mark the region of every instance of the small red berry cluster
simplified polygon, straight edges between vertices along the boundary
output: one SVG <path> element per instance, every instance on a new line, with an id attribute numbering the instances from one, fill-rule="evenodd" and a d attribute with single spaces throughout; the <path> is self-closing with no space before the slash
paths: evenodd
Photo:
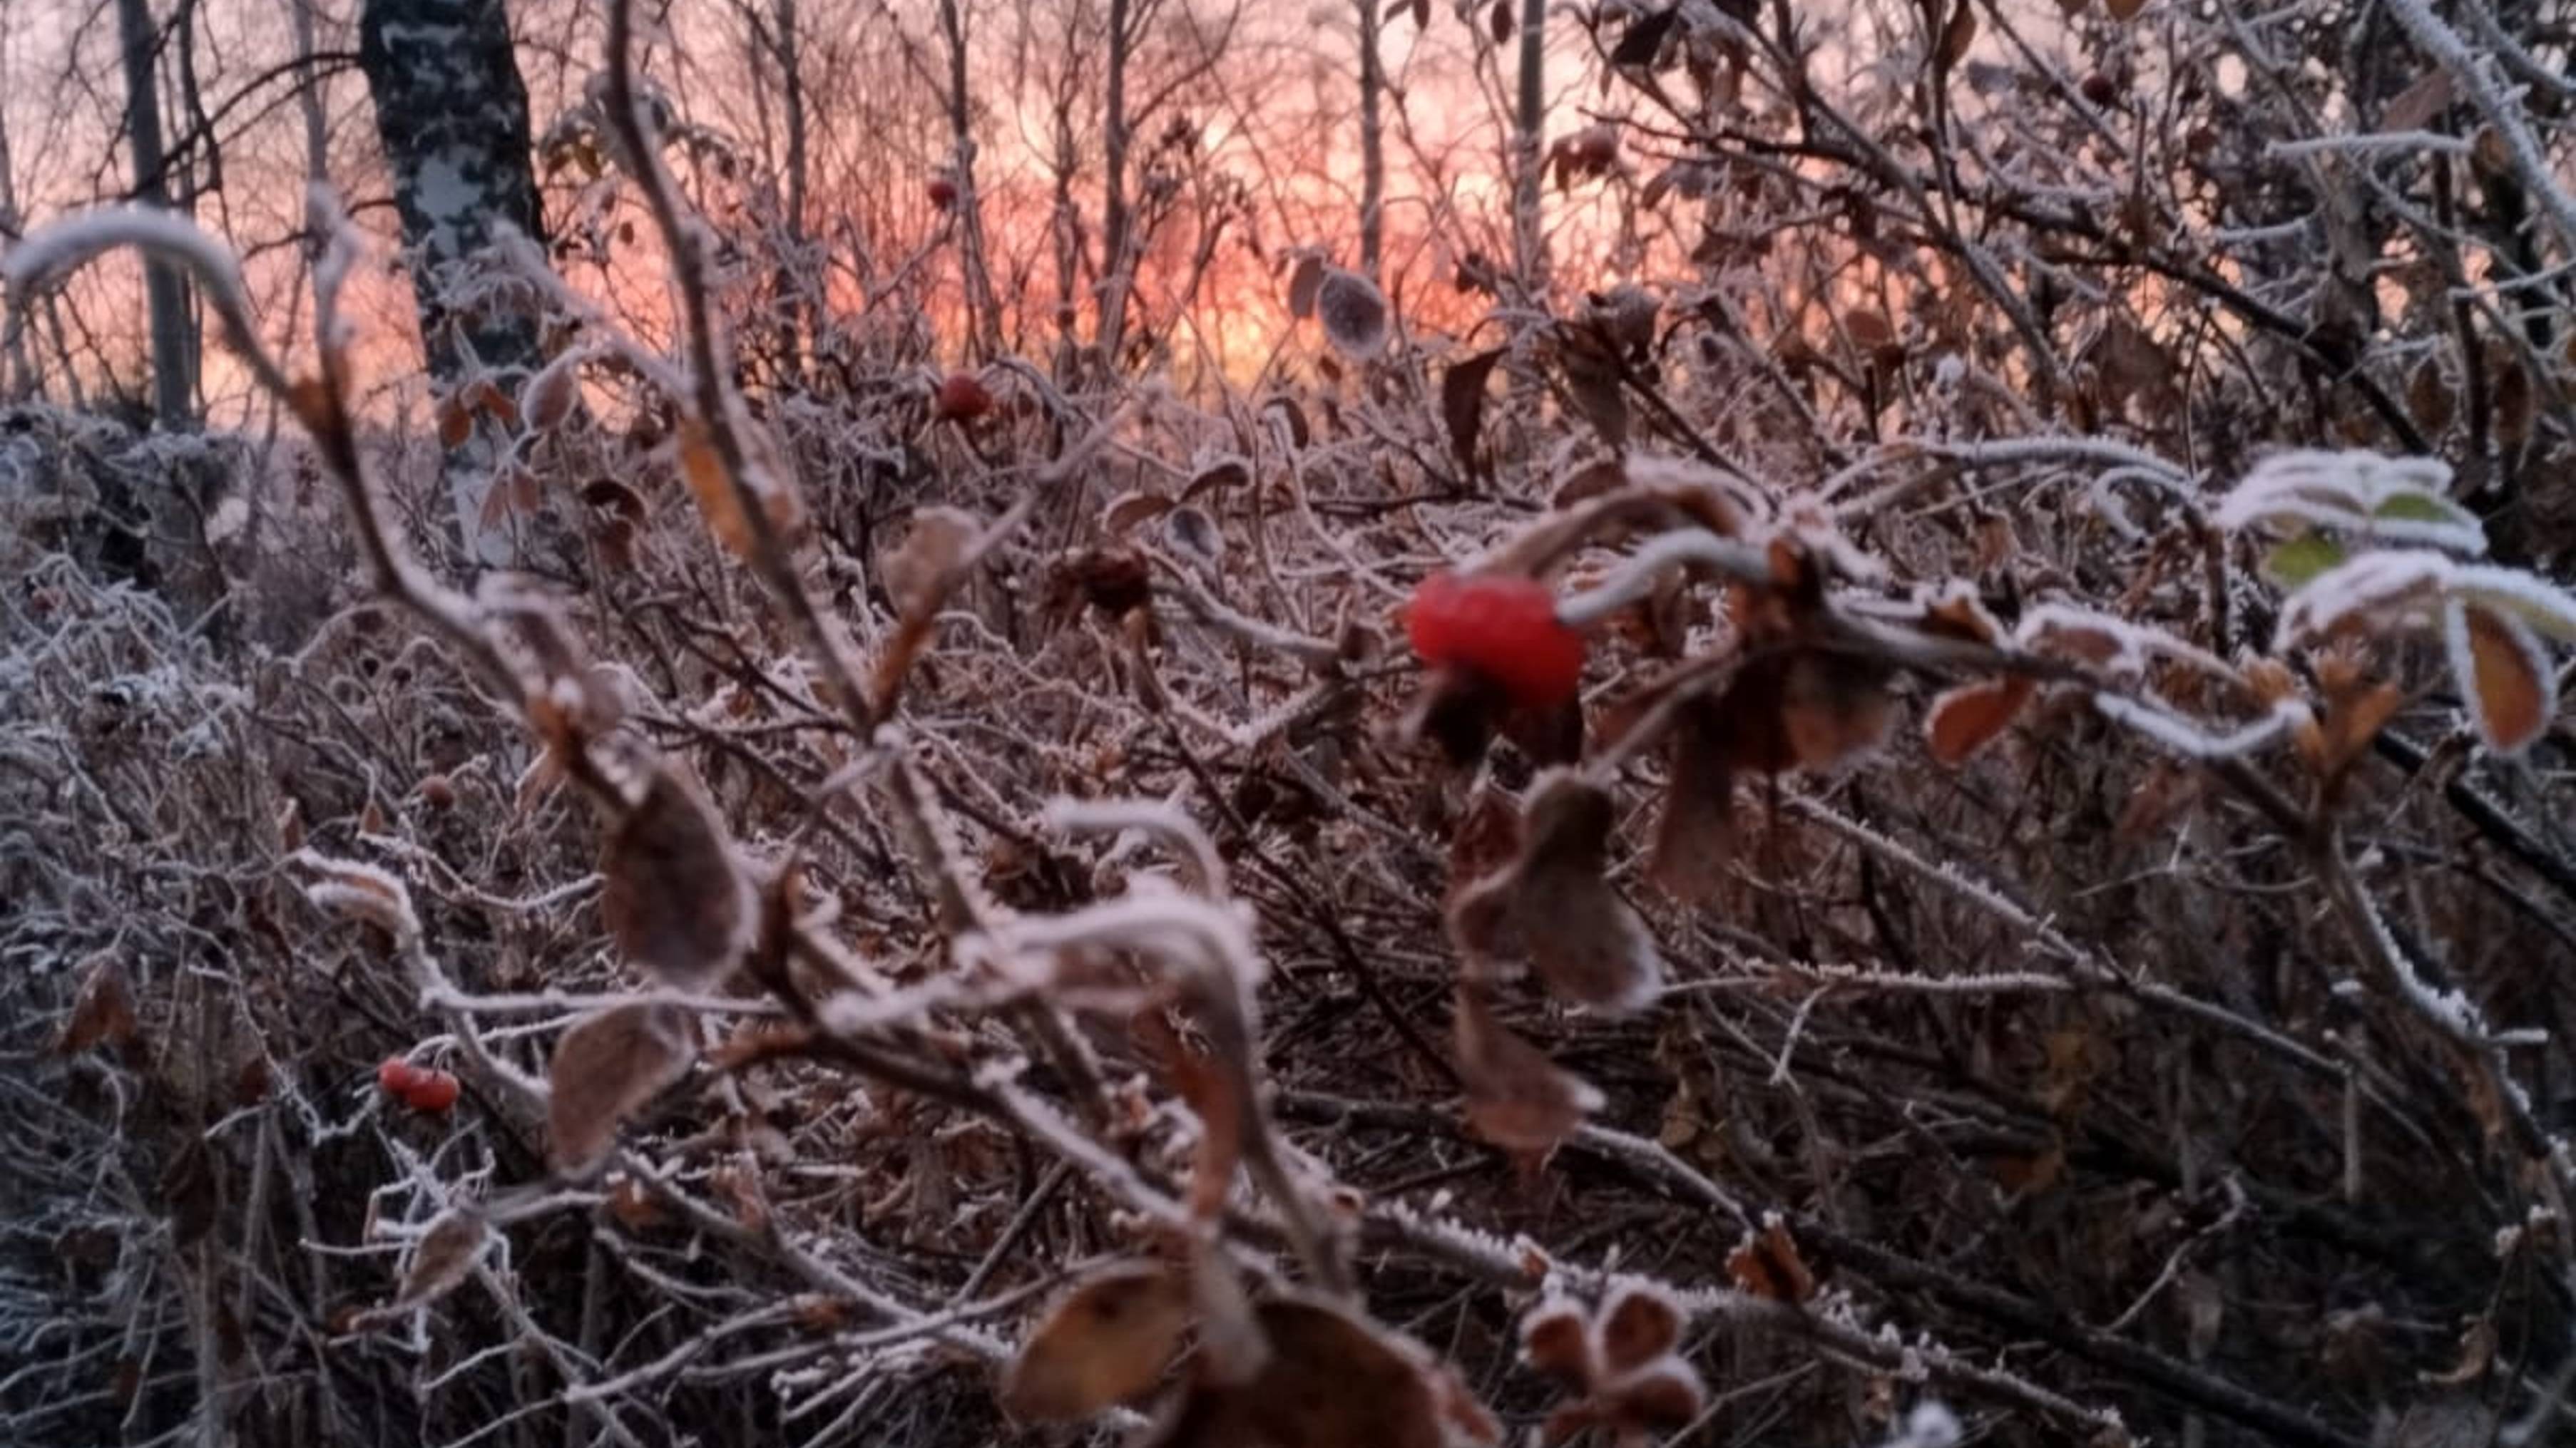
<path id="1" fill-rule="evenodd" d="M 1444 570 L 1426 577 L 1416 588 L 1406 614 L 1407 631 L 1415 652 L 1426 664 L 1467 671 L 1497 685 L 1520 707 L 1539 709 L 1557 706 L 1576 695 L 1585 658 L 1585 637 L 1558 619 L 1554 594 L 1532 579 L 1512 577 L 1464 577 Z"/>
<path id="2" fill-rule="evenodd" d="M 400 1099 L 414 1111 L 432 1115 L 444 1113 L 454 1105 L 460 1095 L 460 1083 L 452 1073 L 416 1066 L 400 1056 L 387 1058 L 380 1066 L 377 1075 L 378 1084 L 385 1093 Z"/>

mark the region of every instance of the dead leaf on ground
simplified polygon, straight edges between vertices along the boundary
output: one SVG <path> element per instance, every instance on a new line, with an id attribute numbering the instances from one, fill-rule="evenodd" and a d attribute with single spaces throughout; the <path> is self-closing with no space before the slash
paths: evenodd
<path id="1" fill-rule="evenodd" d="M 1788 1303 L 1801 1303 L 1813 1294 L 1816 1280 L 1779 1215 L 1767 1216 L 1760 1231 L 1749 1235 L 1730 1255 L 1726 1264 L 1739 1289 L 1750 1294 Z"/>

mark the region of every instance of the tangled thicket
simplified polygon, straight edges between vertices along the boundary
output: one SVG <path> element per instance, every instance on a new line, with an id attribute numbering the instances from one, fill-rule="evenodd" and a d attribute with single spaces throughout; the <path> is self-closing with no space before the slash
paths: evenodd
<path id="1" fill-rule="evenodd" d="M 2576 844 L 2558 685 L 2576 607 L 2545 575 L 2571 544 L 2569 85 L 2549 5 L 2069 6 L 2045 45 L 2019 6 L 1862 6 L 1837 43 L 1873 60 L 1832 81 L 1792 6 L 1694 2 L 1589 15 L 1616 112 L 1547 153 L 1560 185 L 1615 188 L 1642 262 L 1621 284 L 1544 299 L 1504 266 L 1480 337 L 1416 337 L 1365 271 L 1309 262 L 1285 283 L 1330 349 L 1220 397 L 1008 357 L 935 393 L 903 350 L 743 386 L 707 237 L 646 136 L 618 6 L 597 119 L 677 265 L 678 356 L 619 333 L 523 255 L 509 287 L 554 307 L 564 361 L 449 400 L 510 415 L 518 461 L 478 523 L 511 532 L 525 567 L 465 586 L 428 454 L 352 419 L 330 302 L 350 240 L 325 205 L 321 371 L 290 381 L 239 309 L 221 250 L 149 217 L 75 221 L 11 253 L 18 287 L 124 241 L 190 266 L 244 359 L 312 439 L 264 460 L 25 405 L 0 422 L 11 529 L 0 609 L 0 1092 L 0 1436 L 17 1443 L 952 1443 L 1144 1432 L 1165 1443 L 1396 1444 L 1653 1435 L 1734 1442 L 2554 1442 L 2572 1378 Z"/>

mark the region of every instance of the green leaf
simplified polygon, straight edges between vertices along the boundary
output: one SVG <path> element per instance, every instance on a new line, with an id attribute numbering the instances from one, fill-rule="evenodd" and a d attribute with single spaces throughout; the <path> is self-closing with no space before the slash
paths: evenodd
<path id="1" fill-rule="evenodd" d="M 2372 509 L 2372 517 L 2379 519 L 2453 525 L 2476 529 L 2482 527 L 2477 517 L 2457 503 L 2434 494 L 2416 491 L 2404 491 L 2387 496 Z"/>
<path id="2" fill-rule="evenodd" d="M 2274 548 L 2264 562 L 2264 573 L 2283 589 L 2297 589 L 2342 562 L 2345 555 L 2340 545 L 2322 534 L 2311 533 L 2285 541 Z"/>

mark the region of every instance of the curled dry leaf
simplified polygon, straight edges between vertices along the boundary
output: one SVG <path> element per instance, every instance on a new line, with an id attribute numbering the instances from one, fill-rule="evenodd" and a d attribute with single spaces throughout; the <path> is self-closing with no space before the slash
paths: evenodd
<path id="1" fill-rule="evenodd" d="M 601 914 L 623 955 L 667 983 L 685 989 L 707 989 L 729 976 L 748 946 L 755 921 L 754 895 L 737 862 L 722 818 L 673 765 L 657 765 L 641 800 L 611 832 L 602 865 Z"/>
<path id="2" fill-rule="evenodd" d="M 685 1016 L 673 1006 L 638 1003 L 615 1007 L 588 1017 L 569 1028 L 558 1044 L 551 1063 L 548 1122 L 550 1164 L 559 1174 L 583 1175 L 603 1162 L 614 1148 L 619 1129 L 628 1118 L 686 1074 L 696 1054 Z"/>
<path id="3" fill-rule="evenodd" d="M 1606 1012 L 1632 1011 L 1650 1003 L 1661 987 L 1661 957 L 1642 922 L 1607 883 L 1608 841 L 1615 810 L 1606 790 L 1569 769 L 1547 771 L 1532 787 L 1524 813 L 1521 851 L 1512 862 L 1459 894 L 1450 913 L 1452 936 L 1466 955 L 1525 956 L 1549 989 L 1561 999 Z"/>
<path id="4" fill-rule="evenodd" d="M 1248 485 L 1252 479 L 1250 463 L 1240 456 L 1222 455 L 1208 460 L 1198 468 L 1183 489 L 1180 501 L 1190 502 L 1206 492 L 1230 490 Z"/>
<path id="5" fill-rule="evenodd" d="M 1140 524 L 1169 512 L 1175 503 L 1167 496 L 1146 490 L 1133 490 L 1113 499 L 1103 511 L 1101 522 L 1104 531 L 1113 536 L 1125 535 Z"/>
<path id="6" fill-rule="evenodd" d="M 417 1243 L 396 1298 L 384 1309 L 389 1313 L 415 1309 L 441 1298 L 465 1280 L 481 1257 L 491 1234 L 479 1210 L 461 1205 L 439 1214 Z"/>
<path id="7" fill-rule="evenodd" d="M 1287 292 L 1287 304 L 1292 317 L 1301 321 L 1309 319 L 1315 315 L 1318 294 L 1328 268 L 1321 258 L 1310 253 L 1299 258 L 1291 274 Z"/>
<path id="8" fill-rule="evenodd" d="M 1542 1160 L 1603 1103 L 1599 1092 L 1584 1080 L 1556 1066 L 1544 1052 L 1496 1020 L 1481 988 L 1469 983 L 1459 991 L 1455 1026 L 1458 1067 L 1465 1088 L 1467 1121 L 1477 1136 L 1518 1156 Z"/>
<path id="9" fill-rule="evenodd" d="M 1727 1268 L 1740 1290 L 1758 1296 L 1791 1303 L 1803 1302 L 1814 1292 L 1815 1280 L 1784 1223 L 1776 1213 L 1767 1216 L 1759 1233 L 1750 1233 L 1728 1256 Z"/>
<path id="10" fill-rule="evenodd" d="M 1471 476 L 1482 476 L 1478 444 L 1487 396 L 1488 379 L 1506 349 L 1497 348 L 1467 357 L 1449 367 L 1443 375 L 1441 386 L 1442 413 L 1455 461 Z"/>
<path id="11" fill-rule="evenodd" d="M 1390 333 L 1390 309 L 1386 298 L 1375 283 L 1364 276 L 1336 268 L 1328 268 L 1315 293 L 1315 313 L 1329 342 L 1338 353 L 1354 361 L 1372 360 L 1385 350 Z"/>
<path id="12" fill-rule="evenodd" d="M 2035 689 L 2031 680 L 2022 676 L 2010 676 L 1952 687 L 1936 698 L 1926 717 L 1926 739 L 1930 754 L 1940 765 L 1956 767 L 2001 734 L 2021 712 Z"/>
<path id="13" fill-rule="evenodd" d="M 1144 1394 L 1159 1382 L 1180 1347 L 1192 1317 L 1192 1297 L 1187 1285 L 1159 1264 L 1136 1261 L 1107 1267 L 1078 1283 L 1050 1311 L 1007 1369 L 1000 1400 L 1015 1417 L 1034 1422 L 1077 1421 Z"/>
<path id="14" fill-rule="evenodd" d="M 2537 739 L 2548 725 L 2555 703 L 2555 686 L 2547 655 L 2532 632 L 2521 620 L 2477 605 L 2453 602 L 2446 611 L 2446 636 L 2452 668 L 2479 734 L 2490 749 L 2502 754 L 2515 754 Z"/>

